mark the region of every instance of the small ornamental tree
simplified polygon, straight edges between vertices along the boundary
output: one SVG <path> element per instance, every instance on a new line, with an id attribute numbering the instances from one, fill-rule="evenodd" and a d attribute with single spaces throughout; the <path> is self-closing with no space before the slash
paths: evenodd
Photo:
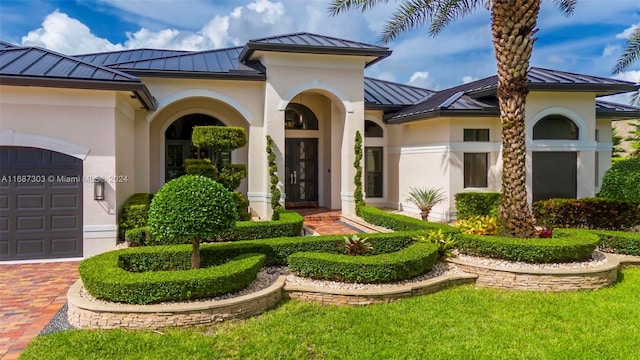
<path id="1" fill-rule="evenodd" d="M 192 142 L 195 147 L 208 149 L 212 152 L 215 164 L 208 159 L 193 159 L 185 162 L 185 170 L 186 174 L 203 175 L 209 177 L 221 184 L 230 191 L 234 191 L 239 187 L 242 180 L 247 177 L 247 172 L 246 165 L 242 164 L 221 164 L 219 160 L 223 152 L 230 152 L 236 149 L 243 147 L 247 144 L 247 140 L 244 129 L 240 127 L 212 126 L 194 126 L 192 136 Z M 238 208 L 237 210 L 241 220 L 250 220 L 251 217 L 247 210 L 249 203 L 243 194 L 236 192 L 234 194 Z"/>
<path id="2" fill-rule="evenodd" d="M 356 130 L 354 150 L 355 156 L 354 165 L 356 172 L 354 178 L 355 189 L 354 192 L 354 197 L 356 214 L 360 216 L 360 211 L 361 207 L 366 205 L 363 197 L 362 182 L 362 163 L 363 153 L 362 146 L 363 140 L 360 132 Z"/>
<path id="3" fill-rule="evenodd" d="M 210 239 L 221 232 L 234 226 L 238 216 L 234 199 L 232 193 L 220 184 L 206 177 L 197 175 L 185 175 L 167 183 L 156 193 L 150 206 L 148 225 L 150 235 L 162 239 L 167 239 L 169 243 L 191 243 L 193 247 L 191 259 L 191 269 L 197 269 L 200 265 L 200 256 L 199 247 L 200 241 Z"/>

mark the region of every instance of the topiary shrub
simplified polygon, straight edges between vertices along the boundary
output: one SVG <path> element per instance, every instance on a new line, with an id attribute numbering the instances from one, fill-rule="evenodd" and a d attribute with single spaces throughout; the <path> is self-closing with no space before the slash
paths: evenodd
<path id="1" fill-rule="evenodd" d="M 362 172 L 363 174 L 362 165 L 363 151 L 362 147 L 363 141 L 360 131 L 356 131 L 355 139 L 354 152 L 355 156 L 354 165 L 356 171 L 354 177 L 354 186 L 355 184 L 354 194 L 355 210 L 357 215 L 359 215 L 361 208 L 366 205 L 363 195 L 362 184 Z"/>
<path id="2" fill-rule="evenodd" d="M 225 164 L 219 172 L 217 179 L 214 179 L 226 188 L 232 191 L 238 188 L 243 180 L 247 177 L 247 170 L 246 165 L 242 164 Z"/>
<path id="3" fill-rule="evenodd" d="M 393 214 L 369 205 L 365 205 L 360 208 L 360 217 L 369 223 L 396 231 L 429 230 L 441 230 L 446 233 L 456 233 L 460 231 L 456 228 L 446 224 L 434 223 L 398 214 Z"/>
<path id="4" fill-rule="evenodd" d="M 192 134 L 192 142 L 194 146 L 206 148 L 213 150 L 214 154 L 218 154 L 225 151 L 230 151 L 245 146 L 247 142 L 244 129 L 241 127 L 219 126 L 194 126 Z"/>
<path id="5" fill-rule="evenodd" d="M 497 216 L 501 194 L 493 192 L 461 192 L 454 195 L 458 220 L 464 220 L 474 216 Z"/>
<path id="6" fill-rule="evenodd" d="M 219 234 L 212 240 L 219 241 L 230 241 L 245 240 L 262 239 L 286 237 L 296 237 L 301 235 L 304 219 L 301 215 L 294 211 L 283 211 L 279 212 L 279 220 L 265 221 L 251 221 L 237 222 L 235 227 L 227 229 Z"/>
<path id="7" fill-rule="evenodd" d="M 610 229 L 615 230 L 631 228 L 640 223 L 640 208 L 638 204 L 614 200 L 610 200 L 601 198 L 585 198 L 581 199 L 552 199 L 535 202 L 532 207 L 532 211 L 538 225 L 553 228 L 575 228 L 598 229 Z"/>
<path id="8" fill-rule="evenodd" d="M 480 235 L 471 235 L 461 234 L 457 235 L 459 251 L 465 254 L 534 263 L 546 263 L 580 261 L 586 260 L 590 258 L 598 243 L 598 236 L 586 230 L 570 229 L 555 229 L 553 238 L 544 239 L 504 237 Z"/>
<path id="9" fill-rule="evenodd" d="M 216 167 L 212 164 L 210 159 L 185 159 L 184 165 L 185 169 L 185 173 L 189 175 L 199 175 L 215 180 L 218 178 L 218 171 Z"/>
<path id="10" fill-rule="evenodd" d="M 606 199 L 631 202 L 640 204 L 640 158 L 630 158 L 615 163 L 605 174 L 603 178 L 601 187 L 598 196 Z"/>
<path id="11" fill-rule="evenodd" d="M 229 228 L 233 227 L 238 216 L 234 199 L 231 192 L 218 183 L 206 177 L 195 175 L 186 175 L 167 182 L 156 194 L 151 204 L 149 212 L 149 232 L 152 236 L 165 242 L 180 243 L 193 243 L 191 268 L 198 269 L 200 264 L 199 244 L 202 239 L 208 239 Z"/>
<path id="12" fill-rule="evenodd" d="M 145 246 L 147 242 L 148 232 L 148 227 L 143 227 L 127 230 L 125 236 L 126 241 L 133 247 L 141 246 Z"/>
<path id="13" fill-rule="evenodd" d="M 128 198 L 123 205 L 119 213 L 118 222 L 118 237 L 120 241 L 124 241 L 126 232 L 131 229 L 142 227 L 147 225 L 148 214 L 151 201 L 153 195 L 146 193 L 136 193 Z"/>
<path id="14" fill-rule="evenodd" d="M 592 232 L 596 234 L 600 239 L 599 246 L 603 251 L 636 256 L 640 256 L 640 233 L 617 231 L 593 230 Z"/>
<path id="15" fill-rule="evenodd" d="M 268 166 L 270 186 L 271 197 L 270 202 L 273 212 L 272 219 L 275 221 L 279 219 L 280 212 L 284 210 L 283 206 L 280 203 L 281 192 L 278 188 L 279 179 L 277 175 L 278 171 L 276 161 L 276 157 L 274 149 L 275 144 L 272 138 L 268 135 L 266 136 L 267 142 L 267 149 L 266 147 L 268 162 Z"/>
<path id="16" fill-rule="evenodd" d="M 305 277 L 347 282 L 364 283 L 385 283 L 410 279 L 425 273 L 431 269 L 439 257 L 437 245 L 419 242 L 411 245 L 404 249 L 391 253 L 369 256 L 352 256 L 348 255 L 310 252 L 298 252 L 288 257 L 289 269 Z"/>

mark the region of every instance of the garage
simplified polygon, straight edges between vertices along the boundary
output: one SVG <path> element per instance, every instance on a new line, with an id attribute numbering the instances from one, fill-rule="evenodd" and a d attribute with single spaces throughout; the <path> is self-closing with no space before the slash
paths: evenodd
<path id="1" fill-rule="evenodd" d="M 0 261 L 81 257 L 83 253 L 82 245 L 83 241 L 82 201 L 83 169 L 82 160 L 59 152 L 36 148 L 12 146 L 0 146 Z"/>

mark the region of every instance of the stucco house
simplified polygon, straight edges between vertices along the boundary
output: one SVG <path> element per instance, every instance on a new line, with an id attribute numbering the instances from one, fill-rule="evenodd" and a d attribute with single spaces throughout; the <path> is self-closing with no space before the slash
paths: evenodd
<path id="1" fill-rule="evenodd" d="M 40 48 L 0 43 L 0 260 L 85 257 L 114 248 L 116 242 L 118 210 L 132 193 L 157 191 L 166 181 L 183 174 L 183 162 L 195 152 L 189 141 L 193 125 L 242 126 L 246 131 L 249 145 L 226 155 L 224 161 L 247 164 L 248 176 L 239 189 L 247 195 L 253 216 L 270 218 L 266 134 L 275 140 L 279 173 L 286 207 L 315 206 L 338 209 L 347 215 L 354 214 L 354 147 L 356 130 L 364 134 L 364 187 L 368 204 L 419 212 L 405 200 L 410 187 L 441 187 L 449 198 L 431 211 L 434 219 L 455 219 L 454 194 L 464 191 L 499 191 L 501 178 L 500 125 L 496 100 L 496 77 L 490 77 L 439 92 L 365 77 L 364 68 L 391 55 L 389 48 L 313 34 L 299 33 L 252 40 L 240 47 L 195 52 L 147 49 L 69 56 Z M 528 187 L 533 201 L 555 196 L 576 197 L 594 196 L 611 161 L 611 121 L 639 117 L 640 109 L 599 101 L 598 97 L 636 90 L 639 86 L 628 82 L 532 67 L 529 76 L 531 90 L 526 105 Z M 105 179 L 104 195 L 94 185 L 95 178 Z"/>

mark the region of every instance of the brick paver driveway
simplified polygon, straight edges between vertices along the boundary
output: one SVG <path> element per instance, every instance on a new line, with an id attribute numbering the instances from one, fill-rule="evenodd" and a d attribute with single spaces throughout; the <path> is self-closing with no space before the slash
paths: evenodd
<path id="1" fill-rule="evenodd" d="M 0 264 L 0 360 L 17 359 L 19 355 L 24 349 L 52 319 L 66 301 L 66 293 L 69 288 L 78 278 L 78 261 L 72 262 L 46 263 L 10 265 Z"/>

